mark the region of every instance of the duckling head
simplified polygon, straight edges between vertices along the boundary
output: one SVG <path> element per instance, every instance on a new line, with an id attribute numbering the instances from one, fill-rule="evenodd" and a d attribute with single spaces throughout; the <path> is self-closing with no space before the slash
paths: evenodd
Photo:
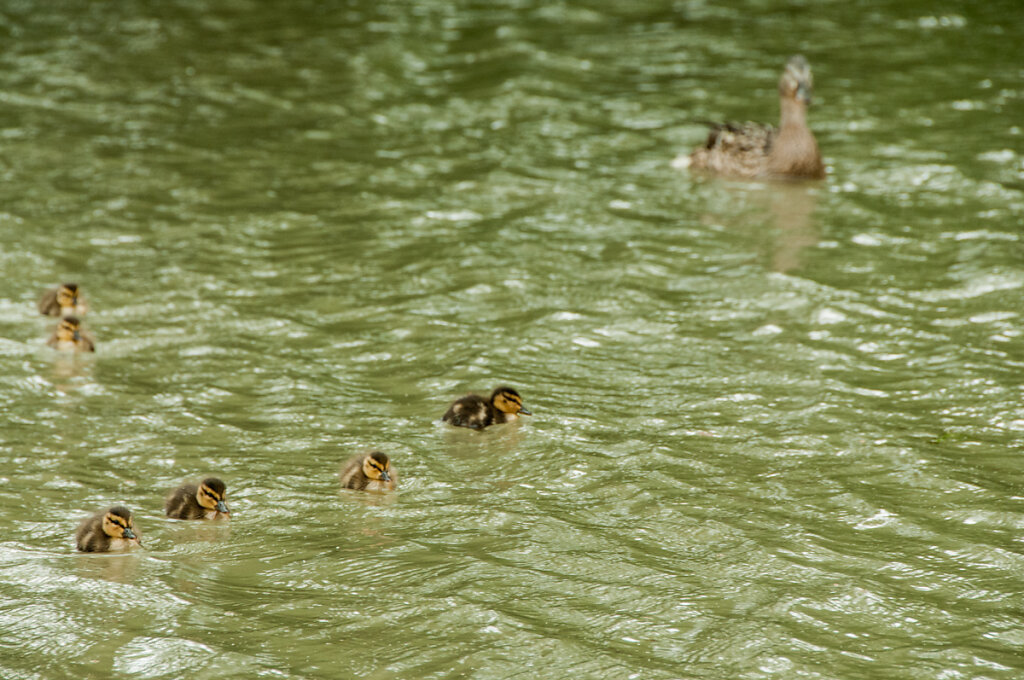
<path id="1" fill-rule="evenodd" d="M 60 342 L 78 342 L 81 338 L 81 322 L 76 316 L 68 316 L 61 319 L 56 330 L 56 339 Z"/>
<path id="2" fill-rule="evenodd" d="M 494 390 L 491 396 L 491 404 L 498 410 L 511 415 L 532 415 L 532 413 L 524 408 L 522 404 L 522 398 L 516 390 L 510 387 L 504 386 L 500 386 Z"/>
<path id="3" fill-rule="evenodd" d="M 102 529 L 107 536 L 117 539 L 121 539 L 132 540 L 141 545 L 141 540 L 134 527 L 131 510 L 123 506 L 115 506 L 108 509 L 105 514 L 102 521 Z"/>
<path id="4" fill-rule="evenodd" d="M 809 63 L 802 55 L 796 55 L 790 58 L 780 79 L 779 86 L 780 96 L 797 100 L 806 105 L 810 105 L 813 86 L 813 79 Z"/>
<path id="5" fill-rule="evenodd" d="M 379 451 L 375 451 L 365 456 L 363 462 L 362 469 L 365 476 L 372 480 L 377 480 L 387 482 L 391 481 L 391 476 L 388 471 L 389 467 L 389 459 L 387 455 Z"/>
<path id="6" fill-rule="evenodd" d="M 219 478 L 209 477 L 202 480 L 198 486 L 196 494 L 196 499 L 200 506 L 209 510 L 213 510 L 226 515 L 230 515 L 230 511 L 225 501 L 226 497 L 226 485 Z"/>
<path id="7" fill-rule="evenodd" d="M 63 283 L 58 288 L 56 296 L 56 300 L 60 307 L 65 308 L 74 308 L 78 305 L 79 288 L 76 283 Z"/>

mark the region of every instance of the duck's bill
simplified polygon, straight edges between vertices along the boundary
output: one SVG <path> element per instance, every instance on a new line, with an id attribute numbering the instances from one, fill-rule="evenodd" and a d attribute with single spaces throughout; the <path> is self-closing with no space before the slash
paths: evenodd
<path id="1" fill-rule="evenodd" d="M 223 501 L 218 501 L 216 511 L 225 514 L 230 514 L 230 511 L 226 505 Z"/>
<path id="2" fill-rule="evenodd" d="M 524 415 L 534 415 L 528 410 L 524 409 L 520 409 L 519 414 Z"/>
<path id="3" fill-rule="evenodd" d="M 812 101 L 812 96 L 810 88 L 804 83 L 798 85 L 796 94 L 798 99 L 803 102 L 807 105 L 810 105 Z"/>

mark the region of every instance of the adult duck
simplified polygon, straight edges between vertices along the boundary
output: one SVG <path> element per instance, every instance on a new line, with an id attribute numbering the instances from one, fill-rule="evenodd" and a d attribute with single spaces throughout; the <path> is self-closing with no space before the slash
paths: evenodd
<path id="1" fill-rule="evenodd" d="M 689 158 L 689 168 L 731 177 L 765 179 L 823 179 L 827 173 L 816 140 L 807 123 L 807 109 L 811 101 L 813 81 L 810 66 L 803 56 L 797 55 L 790 58 L 779 81 L 779 93 L 781 114 L 779 128 L 757 123 L 712 123 L 706 143 L 692 152 Z"/>

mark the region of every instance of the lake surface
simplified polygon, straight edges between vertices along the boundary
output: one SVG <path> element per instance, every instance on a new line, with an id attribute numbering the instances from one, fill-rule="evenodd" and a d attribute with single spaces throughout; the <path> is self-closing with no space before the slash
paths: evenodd
<path id="1" fill-rule="evenodd" d="M 1024 323 L 1024 65 L 1024 12 L 1019 2 L 722 3 L 481 1 L 359 2 L 10 2 L 0 5 L 0 672 L 6 678 L 279 678 L 1008 679 L 1024 678 Z M 809 115 L 829 168 L 828 181 L 809 184 L 734 182 L 694 176 L 671 163 L 705 138 L 703 120 L 777 120 L 776 81 L 786 58 L 800 51 L 815 68 L 815 103 Z M 95 356 L 60 356 L 43 344 L 55 323 L 35 313 L 37 295 L 61 280 L 78 281 L 88 294 Z M 117 502 L 133 508 L 146 548 L 127 555 L 77 555 L 71 535 L 82 516 Z M 514 384 L 534 416 L 478 433 L 437 423 L 455 396 Z M 163 496 L 179 482 L 213 473 L 228 482 L 231 525 L 173 522 L 162 517 Z M 388 451 L 401 475 L 400 492 L 386 496 L 340 491 L 338 466 L 370 447 Z"/>

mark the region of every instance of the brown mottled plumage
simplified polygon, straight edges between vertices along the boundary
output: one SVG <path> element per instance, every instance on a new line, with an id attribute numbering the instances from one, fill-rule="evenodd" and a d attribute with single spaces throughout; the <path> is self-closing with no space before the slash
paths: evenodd
<path id="1" fill-rule="evenodd" d="M 75 315 L 82 316 L 87 312 L 88 306 L 80 288 L 76 283 L 64 283 L 54 288 L 46 291 L 38 302 L 38 308 L 41 314 L 51 316 L 64 316 Z"/>
<path id="2" fill-rule="evenodd" d="M 442 417 L 442 420 L 456 426 L 477 429 L 482 429 L 490 425 L 510 422 L 517 419 L 519 415 L 533 415 L 522 406 L 522 398 L 514 388 L 501 386 L 494 390 L 489 398 L 474 394 L 470 394 L 454 401 Z"/>
<path id="3" fill-rule="evenodd" d="M 82 329 L 80 320 L 73 316 L 68 316 L 61 319 L 53 334 L 47 342 L 47 345 L 61 351 L 95 352 L 95 345 L 91 336 Z"/>
<path id="4" fill-rule="evenodd" d="M 804 57 L 797 55 L 789 60 L 779 82 L 780 110 L 780 125 L 777 130 L 768 125 L 753 123 L 736 124 L 732 123 L 712 124 L 706 143 L 692 152 L 689 164 L 691 168 L 705 170 L 718 174 L 745 178 L 820 179 L 825 177 L 826 172 L 816 140 L 806 121 L 806 111 L 810 103 L 813 80 L 809 64 Z"/>
<path id="5" fill-rule="evenodd" d="M 213 520 L 230 518 L 230 511 L 226 504 L 226 485 L 219 478 L 209 477 L 198 483 L 186 483 L 171 492 L 165 500 L 165 513 L 169 518 L 188 520 L 208 519 Z"/>
<path id="6" fill-rule="evenodd" d="M 391 464 L 387 455 L 377 450 L 371 453 L 358 455 L 348 460 L 344 465 L 341 472 L 341 483 L 344 488 L 359 490 L 376 491 L 394 490 L 397 486 L 397 472 Z"/>
<path id="7" fill-rule="evenodd" d="M 76 531 L 75 537 L 77 550 L 84 552 L 103 552 L 127 550 L 134 545 L 141 545 L 141 538 L 133 522 L 131 510 L 123 506 L 113 506 L 83 520 Z"/>

